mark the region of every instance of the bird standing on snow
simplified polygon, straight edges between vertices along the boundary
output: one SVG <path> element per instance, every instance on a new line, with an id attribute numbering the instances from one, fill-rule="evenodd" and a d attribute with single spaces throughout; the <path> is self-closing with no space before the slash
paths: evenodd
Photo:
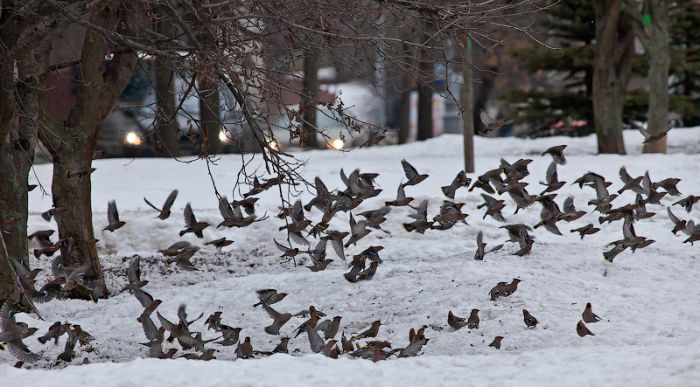
<path id="1" fill-rule="evenodd" d="M 538 320 L 533 316 L 525 309 L 523 309 L 523 314 L 524 322 L 528 328 L 534 328 L 538 324 Z"/>
<path id="2" fill-rule="evenodd" d="M 603 320 L 595 314 L 593 312 L 591 303 L 587 303 L 583 313 L 582 314 L 583 321 L 587 323 L 593 323 Z"/>

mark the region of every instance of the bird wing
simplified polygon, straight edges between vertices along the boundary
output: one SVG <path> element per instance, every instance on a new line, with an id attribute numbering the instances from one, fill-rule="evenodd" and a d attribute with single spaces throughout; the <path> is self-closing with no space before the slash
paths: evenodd
<path id="1" fill-rule="evenodd" d="M 119 223 L 119 216 L 115 201 L 113 200 L 108 202 L 108 220 L 109 224 Z"/>
<path id="2" fill-rule="evenodd" d="M 674 224 L 675 225 L 679 225 L 677 224 L 681 223 L 680 219 L 675 216 L 671 210 L 671 208 L 669 207 L 667 207 L 667 213 L 669 217 Z"/>
<path id="3" fill-rule="evenodd" d="M 169 195 L 166 199 L 165 203 L 163 205 L 162 211 L 168 211 L 172 206 L 178 195 L 179 190 L 175 189 Z"/>
<path id="4" fill-rule="evenodd" d="M 632 180 L 634 179 L 627 173 L 626 169 L 624 166 L 620 168 L 619 172 L 619 176 L 622 182 L 626 184 Z"/>
<path id="5" fill-rule="evenodd" d="M 476 238 L 477 248 L 480 249 L 483 244 L 483 232 L 481 231 L 479 231 Z"/>
<path id="6" fill-rule="evenodd" d="M 190 202 L 189 204 L 188 202 L 184 210 L 184 217 L 186 226 L 190 227 L 193 224 L 197 222 L 196 218 L 192 210 Z"/>
<path id="7" fill-rule="evenodd" d="M 642 180 L 642 185 L 643 191 L 645 195 L 650 196 L 652 191 L 652 182 L 649 175 L 648 171 L 646 171 L 644 176 Z"/>
<path id="8" fill-rule="evenodd" d="M 138 257 L 135 258 L 130 262 L 127 275 L 129 283 L 132 284 L 140 282 L 140 257 L 136 256 Z"/>
<path id="9" fill-rule="evenodd" d="M 224 196 L 219 199 L 219 204 L 218 206 L 220 213 L 225 220 L 233 219 L 234 215 L 230 205 L 226 197 Z"/>
<path id="10" fill-rule="evenodd" d="M 576 212 L 576 209 L 574 204 L 574 200 L 573 196 L 568 196 L 565 200 L 563 204 L 563 208 L 565 213 L 572 213 Z"/>
<path id="11" fill-rule="evenodd" d="M 152 296 L 150 294 L 143 290 L 139 288 L 133 290 L 133 294 L 135 297 L 141 304 L 144 308 L 150 305 L 154 300 Z"/>
<path id="12" fill-rule="evenodd" d="M 406 198 L 405 190 L 402 183 L 400 183 L 398 187 L 397 194 L 397 200 L 402 200 Z"/>
<path id="13" fill-rule="evenodd" d="M 265 310 L 268 314 L 273 320 L 277 320 L 280 316 L 281 314 L 265 303 L 262 303 L 262 305 Z"/>
<path id="14" fill-rule="evenodd" d="M 159 212 L 161 212 L 161 209 L 158 208 L 145 197 L 143 198 L 145 202 L 145 203 L 155 210 Z"/>
<path id="15" fill-rule="evenodd" d="M 317 176 L 314 181 L 316 190 L 317 191 L 317 195 L 325 195 L 329 194 L 329 191 L 327 187 L 320 178 L 320 177 Z"/>
<path id="16" fill-rule="evenodd" d="M 558 182 L 558 179 L 557 166 L 556 162 L 552 161 L 549 166 L 546 172 L 546 181 L 549 185 L 550 184 Z"/>
<path id="17" fill-rule="evenodd" d="M 176 326 L 177 325 L 163 317 L 159 312 L 155 312 L 161 324 L 166 330 L 170 331 L 174 330 Z"/>
<path id="18" fill-rule="evenodd" d="M 285 246 L 281 244 L 275 239 L 273 239 L 274 242 L 278 249 L 285 253 L 291 248 L 286 246 Z"/>
<path id="19" fill-rule="evenodd" d="M 404 172 L 406 176 L 409 180 L 414 178 L 418 176 L 418 173 L 416 169 L 404 159 L 401 161 Z"/>

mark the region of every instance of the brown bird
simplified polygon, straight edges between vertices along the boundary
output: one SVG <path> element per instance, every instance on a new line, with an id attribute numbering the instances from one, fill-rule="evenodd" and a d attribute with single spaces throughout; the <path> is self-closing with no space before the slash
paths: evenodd
<path id="1" fill-rule="evenodd" d="M 523 314 L 524 322 L 528 328 L 534 328 L 538 324 L 538 320 L 533 316 L 525 309 L 523 309 Z"/>
<path id="2" fill-rule="evenodd" d="M 237 358 L 244 359 L 248 359 L 252 357 L 253 355 L 253 346 L 252 346 L 250 337 L 245 337 L 244 341 L 240 343 L 239 344 L 236 350 Z"/>
<path id="3" fill-rule="evenodd" d="M 81 167 L 81 168 L 72 169 L 68 171 L 67 170 L 66 177 L 69 178 L 81 178 L 89 175 L 94 172 L 96 168 L 85 167 Z"/>
<path id="4" fill-rule="evenodd" d="M 288 343 L 290 339 L 289 337 L 282 337 L 280 343 L 274 348 L 272 352 L 275 353 L 283 353 L 288 354 Z"/>
<path id="5" fill-rule="evenodd" d="M 336 335 L 339 329 L 340 323 L 342 316 L 335 316 L 331 319 L 327 319 L 321 322 L 314 328 L 318 331 L 324 331 L 324 339 L 333 339 Z"/>
<path id="6" fill-rule="evenodd" d="M 48 222 L 51 221 L 52 217 L 56 216 L 60 216 L 61 214 L 65 213 L 66 209 L 62 207 L 54 207 L 46 211 L 41 214 L 42 218 Z"/>
<path id="7" fill-rule="evenodd" d="M 578 219 L 587 213 L 582 210 L 578 211 L 575 206 L 573 197 L 570 196 L 565 199 L 563 206 L 564 212 L 558 215 L 558 218 L 567 222 L 570 222 Z"/>
<path id="8" fill-rule="evenodd" d="M 347 266 L 351 268 L 349 272 L 344 273 L 344 278 L 348 281 L 352 283 L 357 282 L 359 274 L 365 269 L 366 261 L 366 257 L 363 255 L 354 255 L 352 262 Z"/>
<path id="9" fill-rule="evenodd" d="M 369 222 L 365 220 L 356 221 L 350 212 L 349 222 L 351 231 L 351 236 L 349 240 L 344 245 L 346 248 L 353 244 L 356 244 L 359 240 L 363 238 L 371 232 L 366 228 L 369 226 Z"/>
<path id="10" fill-rule="evenodd" d="M 285 246 L 281 244 L 274 239 L 273 240 L 274 242 L 277 247 L 282 253 L 279 258 L 287 258 L 292 259 L 298 255 L 299 253 L 299 248 L 294 248 Z"/>
<path id="11" fill-rule="evenodd" d="M 341 336 L 341 345 L 344 353 L 346 353 L 353 352 L 355 349 L 351 341 L 347 339 L 343 332 Z"/>
<path id="12" fill-rule="evenodd" d="M 375 261 L 371 261 L 369 267 L 366 268 L 360 272 L 357 276 L 357 281 L 370 280 L 371 280 L 376 273 L 377 268 L 379 264 L 379 262 Z"/>
<path id="13" fill-rule="evenodd" d="M 581 337 L 587 336 L 588 335 L 595 336 L 586 326 L 583 321 L 579 321 L 577 324 L 576 329 L 577 334 Z"/>
<path id="14" fill-rule="evenodd" d="M 455 331 L 460 329 L 467 325 L 467 323 L 466 318 L 459 317 L 453 314 L 451 310 L 450 312 L 449 310 L 447 320 L 449 326 L 455 330 Z"/>
<path id="15" fill-rule="evenodd" d="M 326 343 L 322 351 L 324 355 L 328 357 L 333 359 L 337 359 L 340 355 L 340 351 L 337 346 L 337 340 L 331 339 Z"/>
<path id="16" fill-rule="evenodd" d="M 671 210 L 670 207 L 667 207 L 667 213 L 669 217 L 669 219 L 673 222 L 674 226 L 672 230 L 673 234 L 676 235 L 678 231 L 683 231 L 685 230 L 687 226 L 687 222 L 686 220 L 682 220 L 676 217 Z"/>
<path id="17" fill-rule="evenodd" d="M 256 290 L 256 294 L 257 294 L 260 301 L 252 306 L 256 307 L 263 304 L 271 305 L 281 301 L 289 294 L 283 292 L 279 292 L 274 289 L 262 289 Z"/>
<path id="18" fill-rule="evenodd" d="M 513 294 L 517 289 L 518 285 L 521 280 L 517 278 L 513 278 L 511 283 L 504 286 L 503 291 L 503 297 L 507 297 Z"/>
<path id="19" fill-rule="evenodd" d="M 488 244 L 483 242 L 483 235 L 482 231 L 479 231 L 476 238 L 476 242 L 477 248 L 474 257 L 475 260 L 483 260 L 486 254 L 499 250 L 504 246 L 502 244 L 497 245 L 487 251 L 485 249 Z"/>
<path id="20" fill-rule="evenodd" d="M 416 207 L 409 206 L 417 212 L 407 215 L 412 218 L 416 221 L 409 223 L 404 223 L 403 226 L 406 231 L 410 232 L 414 231 L 418 232 L 422 234 L 427 230 L 431 228 L 434 222 L 427 221 L 427 213 L 428 201 L 424 200 Z"/>
<path id="21" fill-rule="evenodd" d="M 262 305 L 265 310 L 268 314 L 273 320 L 272 324 L 264 328 L 265 332 L 272 335 L 279 335 L 279 329 L 283 326 L 291 319 L 292 315 L 289 313 L 282 313 L 278 312 L 271 307 L 264 303 Z"/>
<path id="22" fill-rule="evenodd" d="M 222 248 L 230 245 L 235 242 L 234 241 L 226 239 L 225 237 L 221 237 L 223 238 L 215 239 L 205 243 L 205 245 L 211 245 L 215 246 L 218 250 L 222 249 Z"/>
<path id="23" fill-rule="evenodd" d="M 554 146 L 549 148 L 541 154 L 543 156 L 547 154 L 551 155 L 553 159 L 554 162 L 561 165 L 565 165 L 566 163 L 566 159 L 563 153 L 564 149 L 568 146 L 566 145 L 557 145 L 559 146 Z"/>
<path id="24" fill-rule="evenodd" d="M 379 329 L 381 325 L 381 320 L 377 320 L 372 322 L 371 326 L 366 330 L 362 332 L 357 335 L 350 338 L 350 341 L 355 341 L 359 339 L 365 338 L 376 337 L 378 333 Z"/>
<path id="25" fill-rule="evenodd" d="M 491 217 L 500 222 L 505 222 L 505 219 L 500 211 L 505 207 L 505 200 L 496 199 L 489 195 L 481 193 L 481 195 L 485 202 L 477 206 L 477 209 L 482 209 L 480 208 L 486 207 L 486 211 L 483 216 L 483 219 L 485 219 L 487 215 Z"/>
<path id="26" fill-rule="evenodd" d="M 144 196 L 144 200 L 150 207 L 159 212 L 158 219 L 164 220 L 170 217 L 171 213 L 171 208 L 175 201 L 178 194 L 178 189 L 172 191 L 166 199 L 165 203 L 163 205 L 161 209 L 157 207 L 146 198 Z"/>
<path id="27" fill-rule="evenodd" d="M 496 336 L 493 341 L 489 344 L 489 347 L 493 347 L 498 350 L 500 350 L 501 344 L 501 342 L 503 338 L 503 336 Z"/>
<path id="28" fill-rule="evenodd" d="M 579 228 L 573 229 L 569 232 L 573 233 L 578 232 L 580 235 L 581 240 L 583 239 L 585 235 L 591 235 L 596 233 L 600 231 L 600 229 L 595 227 L 591 224 L 586 225 Z"/>
<path id="29" fill-rule="evenodd" d="M 466 171 L 460 171 L 452 181 L 450 185 L 441 187 L 442 192 L 450 199 L 454 199 L 455 194 L 458 189 L 464 187 L 468 187 L 471 183 L 471 179 L 467 177 Z"/>
<path id="30" fill-rule="evenodd" d="M 532 249 L 532 247 L 535 241 L 527 232 L 526 230 L 521 230 L 520 235 L 518 241 L 520 249 L 514 253 L 514 255 L 521 256 L 529 255 Z"/>
<path id="31" fill-rule="evenodd" d="M 480 320 L 478 315 L 479 309 L 472 309 L 469 317 L 467 321 L 468 325 L 467 325 L 469 329 L 479 329 L 479 326 Z"/>
<path id="32" fill-rule="evenodd" d="M 663 188 L 670 196 L 681 196 L 681 192 L 676 188 L 677 184 L 682 180 L 678 178 L 667 178 L 660 181 L 652 183 L 652 189 Z"/>
<path id="33" fill-rule="evenodd" d="M 525 188 L 529 184 L 521 182 L 519 183 L 512 183 L 508 185 L 504 188 L 504 192 L 508 193 L 510 197 L 516 205 L 516 209 L 514 214 L 517 214 L 520 209 L 524 209 L 530 206 L 534 201 Z"/>
<path id="34" fill-rule="evenodd" d="M 498 298 L 503 296 L 504 289 L 507 283 L 505 282 L 498 282 L 498 284 L 492 288 L 489 292 L 490 297 L 491 301 L 495 301 Z"/>
<path id="35" fill-rule="evenodd" d="M 21 361 L 27 363 L 38 361 L 41 357 L 37 354 L 31 352 L 27 346 L 23 343 L 23 339 L 32 335 L 36 332 L 37 328 L 29 328 L 27 324 L 22 322 L 18 323 L 15 319 L 13 310 L 14 306 L 11 300 L 6 300 L 0 309 L 0 343 L 6 343 L 10 353 L 12 355 Z"/>
<path id="36" fill-rule="evenodd" d="M 480 113 L 480 119 L 482 123 L 482 129 L 478 130 L 480 134 L 483 135 L 487 134 L 495 130 L 499 130 L 503 126 L 511 124 L 512 122 L 505 119 L 497 119 L 490 116 L 486 111 L 482 110 Z"/>
<path id="37" fill-rule="evenodd" d="M 396 206 L 396 207 L 409 205 L 412 200 L 413 202 L 414 198 L 412 197 L 407 197 L 405 193 L 404 185 L 403 184 L 399 184 L 396 200 L 384 202 L 386 206 Z"/>
<path id="38" fill-rule="evenodd" d="M 185 248 L 173 258 L 166 258 L 165 262 L 169 265 L 170 264 L 174 263 L 181 269 L 188 271 L 196 271 L 198 270 L 193 264 L 190 260 L 195 253 L 200 249 L 196 245 L 191 247 Z"/>
<path id="39" fill-rule="evenodd" d="M 504 159 L 501 159 L 501 163 L 500 166 L 506 176 L 504 182 L 509 183 L 518 183 L 520 180 L 529 175 L 528 165 L 534 160 L 530 159 L 520 159 L 515 162 L 511 164 Z"/>
<path id="40" fill-rule="evenodd" d="M 643 189 L 641 185 L 642 180 L 645 176 L 639 176 L 635 178 L 629 175 L 624 166 L 620 168 L 619 173 L 620 178 L 625 185 L 619 190 L 618 189 L 618 194 L 622 194 L 625 190 L 631 190 L 636 193 L 643 193 Z"/>
<path id="41" fill-rule="evenodd" d="M 419 174 L 415 168 L 404 159 L 401 162 L 404 172 L 408 180 L 402 185 L 406 186 L 419 184 L 429 176 L 426 174 Z"/>
<path id="42" fill-rule="evenodd" d="M 38 341 L 43 344 L 50 340 L 54 340 L 54 345 L 57 345 L 59 339 L 63 334 L 67 333 L 70 328 L 70 324 L 66 323 L 61 323 L 60 321 L 56 321 L 55 323 L 50 326 L 47 332 L 42 336 L 38 338 Z"/>
<path id="43" fill-rule="evenodd" d="M 107 213 L 108 217 L 108 225 L 103 229 L 113 232 L 118 229 L 125 225 L 126 222 L 120 221 L 118 211 L 116 206 L 116 202 L 113 200 L 108 202 L 108 209 Z"/>
<path id="44" fill-rule="evenodd" d="M 41 247 L 45 247 L 53 245 L 53 243 L 50 239 L 50 236 L 54 234 L 55 230 L 43 230 L 37 231 L 27 236 L 29 240 L 36 239 L 37 243 L 38 242 Z"/>
<path id="45" fill-rule="evenodd" d="M 224 196 L 219 199 L 219 204 L 218 208 L 221 215 L 224 219 L 222 222 L 217 225 L 217 228 L 224 227 L 240 227 L 238 228 L 246 227 L 255 222 L 256 218 L 254 214 L 254 208 L 251 203 L 250 206 L 245 209 L 249 216 L 243 216 L 240 203 L 243 202 L 234 202 L 234 204 L 230 204 L 225 196 Z"/>
<path id="46" fill-rule="evenodd" d="M 326 231 L 326 236 L 321 237 L 322 240 L 331 241 L 331 246 L 338 257 L 345 260 L 343 241 L 344 238 L 350 234 L 347 232 L 330 231 Z"/>
<path id="47" fill-rule="evenodd" d="M 595 314 L 593 313 L 591 303 L 587 303 L 583 313 L 582 314 L 583 321 L 587 323 L 593 323 L 603 320 Z"/>
<path id="48" fill-rule="evenodd" d="M 182 236 L 188 233 L 193 233 L 199 238 L 203 238 L 203 230 L 211 225 L 207 222 L 198 222 L 192 210 L 191 204 L 187 202 L 184 212 L 184 216 L 186 228 L 179 232 L 179 235 Z"/>
<path id="49" fill-rule="evenodd" d="M 670 124 L 659 133 L 653 134 L 646 128 L 641 126 L 637 126 L 638 131 L 643 135 L 644 139 L 643 143 L 645 144 L 654 142 L 659 140 L 665 137 L 672 128 L 672 124 Z"/>
<path id="50" fill-rule="evenodd" d="M 690 213 L 694 204 L 700 200 L 700 196 L 689 195 L 683 199 L 680 200 L 673 203 L 673 205 L 679 205 L 683 207 L 689 213 Z"/>
<path id="51" fill-rule="evenodd" d="M 550 192 L 554 192 L 558 190 L 567 183 L 564 181 L 559 181 L 558 178 L 557 167 L 557 163 L 553 161 L 548 168 L 546 172 L 546 177 L 545 182 L 540 182 L 540 184 L 547 187 L 541 193 L 541 195 Z"/>

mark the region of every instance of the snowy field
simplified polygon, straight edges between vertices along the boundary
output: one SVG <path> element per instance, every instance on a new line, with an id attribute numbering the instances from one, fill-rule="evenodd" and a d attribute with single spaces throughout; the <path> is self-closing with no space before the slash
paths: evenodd
<path id="1" fill-rule="evenodd" d="M 383 245 L 382 263 L 373 279 L 353 284 L 342 278 L 347 265 L 336 257 L 325 271 L 317 272 L 282 261 L 272 239 L 285 240 L 278 227 L 285 223 L 276 217 L 279 198 L 275 189 L 261 194 L 255 211 L 270 218 L 243 229 L 205 229 L 203 241 L 189 234 L 182 238 L 177 235 L 184 226 L 181 211 L 190 201 L 198 218 L 217 225 L 221 221 L 214 192 L 204 162 L 184 164 L 169 160 L 96 160 L 93 181 L 94 224 L 111 298 L 97 302 L 59 301 L 38 305 L 45 321 L 20 313 L 16 318 L 38 328 L 41 336 L 55 320 L 78 324 L 95 337 L 93 353 L 77 349 L 77 357 L 69 368 L 55 361 L 64 345 L 41 345 L 33 336 L 24 341 L 45 359 L 23 369 L 11 368 L 15 361 L 7 351 L 0 351 L 0 386 L 41 386 L 239 386 L 378 385 L 533 386 L 538 385 L 689 386 L 700 381 L 700 288 L 698 284 L 700 246 L 683 245 L 684 235 L 673 236 L 665 207 L 679 198 L 663 198 L 662 205 L 647 206 L 658 215 L 635 223 L 636 233 L 657 241 L 646 249 L 619 254 L 611 265 L 602 258 L 608 243 L 622 238 L 622 221 L 600 226 L 595 211 L 571 223 L 559 222 L 563 237 L 537 228 L 532 253 L 522 258 L 511 254 L 519 248 L 511 242 L 481 261 L 473 260 L 477 231 L 492 246 L 508 239 L 502 224 L 490 218 L 482 219 L 480 190 L 458 190 L 455 200 L 464 203 L 469 225 L 459 224 L 447 231 L 428 231 L 423 235 L 405 232 L 401 224 L 411 221 L 408 207 L 393 208 L 383 226 L 390 234 L 375 231 L 345 251 L 349 258 L 372 245 Z M 138 359 L 147 357 L 146 340 L 137 319 L 143 308 L 130 293 L 117 293 L 126 282 L 126 269 L 132 256 L 141 255 L 142 277 L 150 282 L 143 289 L 163 302 L 157 311 L 173 320 L 179 304 L 186 304 L 190 318 L 223 310 L 223 324 L 242 328 L 241 337 L 250 336 L 255 350 L 270 351 L 280 340 L 262 331 L 272 321 L 261 307 L 254 308 L 256 289 L 275 288 L 290 294 L 275 306 L 278 311 L 295 313 L 314 305 L 329 316 L 342 315 L 341 330 L 349 335 L 362 331 L 378 318 L 383 324 L 377 337 L 391 342 L 396 349 L 407 345 L 409 329 L 426 325 L 425 336 L 430 339 L 418 357 L 377 362 L 342 357 L 338 361 L 312 354 L 305 333 L 289 341 L 290 355 L 276 355 L 256 360 L 235 360 L 235 348 L 209 344 L 218 360 L 204 361 Z M 558 204 L 571 194 L 578 209 L 593 209 L 585 204 L 596 195 L 594 190 L 569 184 L 589 170 L 605 176 L 615 191 L 622 186 L 617 172 L 622 165 L 635 177 L 648 170 L 653 180 L 678 176 L 682 195 L 700 194 L 700 128 L 670 131 L 668 155 L 641 155 L 641 135 L 628 131 L 625 135 L 629 156 L 596 155 L 595 137 L 527 140 L 476 138 L 477 174 L 497 167 L 502 157 L 512 162 L 522 157 L 533 159 L 528 178 L 530 193 L 538 193 L 551 158 L 539 154 L 552 145 L 567 144 L 568 165 L 559 167 L 559 179 L 569 182 L 559 191 Z M 445 136 L 422 143 L 356 150 L 349 153 L 322 151 L 296 154 L 308 162 L 303 175 L 310 180 L 319 175 L 330 188 L 341 188 L 340 169 L 380 173 L 376 184 L 385 191 L 352 212 L 376 209 L 395 197 L 397 186 L 404 177 L 400 161 L 405 158 L 430 178 L 405 190 L 417 202 L 429 198 L 429 217 L 435 216 L 444 198 L 439 186 L 448 185 L 462 166 L 461 137 Z M 189 272 L 167 265 L 158 251 L 182 239 L 203 247 L 192 259 L 199 271 Z M 230 198 L 242 158 L 227 154 L 211 169 L 219 190 Z M 55 227 L 38 214 L 51 207 L 51 199 L 37 189 L 30 194 L 30 232 Z M 143 195 L 159 205 L 175 187 L 180 190 L 171 218 L 161 222 L 143 201 Z M 541 206 L 537 203 L 513 216 L 514 204 L 506 195 L 506 223 L 537 224 Z M 467 318 L 472 308 L 480 309 L 480 330 L 453 330 L 447 326 L 448 311 Z M 604 320 L 587 326 L 596 336 L 578 337 L 575 329 L 587 301 Z M 107 200 L 115 199 L 125 226 L 113 233 L 105 232 Z M 518 292 L 490 302 L 489 291 L 497 282 L 520 278 Z M 603 230 L 582 240 L 568 230 L 592 223 Z M 50 165 L 41 165 L 30 182 L 50 187 Z M 202 242 L 225 236 L 236 242 L 219 253 Z M 699 204 L 688 214 L 678 205 L 671 208 L 679 218 L 700 220 Z M 349 215 L 340 212 L 330 228 L 347 232 Z M 529 330 L 523 322 L 522 308 L 529 310 L 541 323 Z M 287 336 L 306 319 L 294 317 L 281 330 Z M 634 193 L 626 192 L 612 204 L 619 206 L 634 201 Z M 213 339 L 201 319 L 189 328 Z M 504 337 L 500 351 L 487 346 L 497 334 Z M 48 259 L 32 260 L 32 265 L 48 269 Z M 322 215 L 313 208 L 309 215 L 317 222 Z M 305 192 L 301 197 L 306 204 L 311 195 Z M 91 364 L 79 365 L 87 357 Z"/>

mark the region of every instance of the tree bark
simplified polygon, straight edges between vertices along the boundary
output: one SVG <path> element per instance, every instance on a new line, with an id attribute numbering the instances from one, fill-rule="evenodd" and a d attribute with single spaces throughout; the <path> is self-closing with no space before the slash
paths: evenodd
<path id="1" fill-rule="evenodd" d="M 401 96 L 401 106 L 398 125 L 399 126 L 398 137 L 398 143 L 403 144 L 407 142 L 410 131 L 411 102 L 411 95 L 412 91 L 409 87 L 408 89 L 402 91 Z"/>
<path id="2" fill-rule="evenodd" d="M 464 49 L 462 64 L 462 70 L 463 82 L 461 90 L 460 101 L 462 109 L 463 138 L 464 164 L 464 168 L 465 172 L 471 173 L 475 172 L 474 145 L 474 94 L 473 75 L 471 47 L 468 45 Z"/>
<path id="3" fill-rule="evenodd" d="M 206 148 L 206 154 L 218 154 L 222 152 L 222 144 L 220 140 L 219 135 L 222 129 L 222 125 L 220 115 L 221 110 L 220 105 L 219 92 L 216 83 L 205 77 L 201 77 L 199 85 L 200 126 L 201 126 L 203 137 L 203 142 L 202 146 Z"/>
<path id="4" fill-rule="evenodd" d="M 162 157 L 176 157 L 180 155 L 179 146 L 180 131 L 175 116 L 176 102 L 175 104 L 176 97 L 174 89 L 174 73 L 173 69 L 169 67 L 167 59 L 156 56 L 156 105 L 155 136 L 156 142 L 155 147 L 157 156 Z M 160 20 L 156 22 L 156 28 L 157 32 L 166 36 L 171 36 L 175 30 L 171 22 L 166 20 Z"/>
<path id="5" fill-rule="evenodd" d="M 622 13 L 619 2 L 614 0 L 597 0 L 593 1 L 596 17 L 596 41 L 594 57 L 593 95 L 594 122 L 598 140 L 598 153 L 608 153 L 625 154 L 625 148 L 622 134 L 623 126 L 622 115 L 626 88 L 631 68 L 631 61 L 634 51 L 633 43 L 634 39 L 631 21 L 628 15 Z"/>
<path id="6" fill-rule="evenodd" d="M 667 131 L 669 110 L 669 86 L 668 81 L 671 61 L 668 6 L 668 2 L 664 0 L 646 1 L 651 18 L 651 23 L 648 27 L 643 24 L 637 28 L 637 33 L 645 49 L 648 65 L 649 101 L 647 119 L 647 129 L 651 135 L 656 135 Z M 658 140 L 644 144 L 643 153 L 667 153 L 667 137 L 665 136 Z"/>
<path id="7" fill-rule="evenodd" d="M 419 75 L 424 78 L 419 85 L 418 112 L 418 119 L 417 140 L 422 141 L 433 137 L 432 95 L 433 91 L 431 83 L 433 76 L 433 63 L 426 58 L 425 52 L 423 52 L 420 59 L 419 68 Z"/>
<path id="8" fill-rule="evenodd" d="M 318 148 L 318 144 L 316 123 L 316 114 L 318 81 L 317 77 L 318 67 L 318 59 L 317 54 L 307 49 L 304 54 L 304 74 L 302 92 L 302 121 L 301 146 L 304 148 Z"/>
<path id="9" fill-rule="evenodd" d="M 93 29 L 87 29 L 80 56 L 80 70 L 75 104 L 71 110 L 66 121 L 43 125 L 39 131 L 40 138 L 50 152 L 54 166 L 53 172 L 52 191 L 55 207 L 65 209 L 62 215 L 56 216 L 60 239 L 67 241 L 60 246 L 63 266 L 80 265 L 90 266 L 84 279 L 93 281 L 95 288 L 102 291 L 97 296 L 106 296 L 106 288 L 96 246 L 92 220 L 90 168 L 98 134 L 103 121 L 133 74 L 137 59 L 136 53 L 131 48 L 121 47 L 116 49 L 112 60 L 105 69 L 104 59 L 108 51 L 106 40 Z M 125 34 L 133 34 L 134 22 L 126 11 L 104 1 L 90 13 L 90 23 L 106 29 L 116 25 L 119 32 Z M 86 289 L 77 288 L 72 297 L 90 298 Z M 74 176 L 78 172 L 84 176 Z"/>

